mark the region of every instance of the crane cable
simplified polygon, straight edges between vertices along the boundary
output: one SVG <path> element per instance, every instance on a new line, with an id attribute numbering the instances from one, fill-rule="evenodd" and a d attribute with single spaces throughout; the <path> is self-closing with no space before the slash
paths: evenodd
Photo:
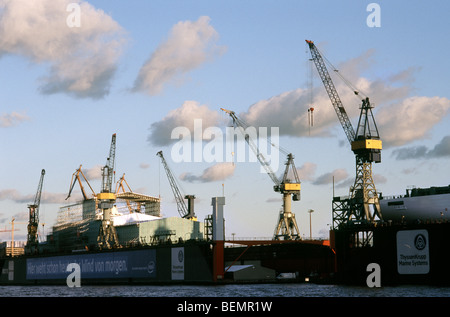
<path id="1" fill-rule="evenodd" d="M 333 64 L 327 59 L 325 55 L 323 55 L 321 51 L 316 47 L 317 51 L 318 50 L 326 64 L 332 69 L 334 73 L 336 73 L 339 78 L 351 89 L 355 96 L 361 95 L 365 97 L 369 97 L 366 94 L 352 84 L 349 80 L 345 78 Z"/>

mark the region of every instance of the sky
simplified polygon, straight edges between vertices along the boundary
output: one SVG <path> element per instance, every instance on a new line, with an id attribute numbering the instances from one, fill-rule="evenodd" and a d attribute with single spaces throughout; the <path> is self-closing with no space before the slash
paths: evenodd
<path id="1" fill-rule="evenodd" d="M 375 186 L 384 196 L 404 194 L 407 187 L 446 186 L 450 184 L 450 97 L 448 89 L 450 62 L 446 55 L 450 48 L 448 13 L 450 9 L 449 1 L 301 1 L 240 1 L 66 0 L 0 0 L 0 231 L 11 229 L 11 218 L 16 218 L 16 239 L 26 239 L 27 205 L 33 202 L 42 169 L 46 169 L 40 211 L 40 220 L 45 226 L 40 236 L 47 234 L 55 221 L 59 207 L 81 198 L 78 187 L 70 199 L 65 201 L 73 172 L 81 165 L 94 190 L 101 191 L 100 169 L 106 162 L 113 132 L 117 134 L 116 155 L 116 182 L 123 173 L 132 191 L 162 198 L 161 212 L 164 217 L 178 217 L 175 201 L 157 152 L 162 151 L 184 194 L 196 194 L 195 211 L 200 222 L 212 213 L 211 197 L 226 196 L 225 225 L 227 237 L 272 237 L 281 207 L 281 195 L 273 191 L 273 181 L 249 155 L 238 161 L 236 153 L 216 136 L 231 125 L 230 117 L 219 108 L 231 109 L 250 126 L 270 132 L 277 127 L 279 145 L 294 155 L 301 182 L 301 200 L 291 203 L 302 237 L 309 237 L 311 224 L 313 237 L 327 238 L 330 229 L 332 196 L 347 196 L 355 177 L 355 157 L 313 65 L 305 40 L 312 40 L 322 53 L 350 83 L 370 98 L 383 145 L 382 162 L 373 166 Z M 360 101 L 338 76 L 333 80 L 354 127 L 358 121 Z M 268 153 L 277 165 L 274 169 L 278 177 L 282 174 L 286 157 L 283 152 L 272 149 Z M 309 107 L 314 107 L 313 125 L 308 118 Z M 2 232 L 0 240 L 9 240 L 11 232 Z M 199 130 L 203 142 L 194 142 Z"/>

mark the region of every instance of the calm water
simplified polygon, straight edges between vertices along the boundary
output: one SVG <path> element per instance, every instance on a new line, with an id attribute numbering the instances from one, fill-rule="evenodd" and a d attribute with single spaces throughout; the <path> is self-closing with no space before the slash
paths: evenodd
<path id="1" fill-rule="evenodd" d="M 85 286 L 78 288 L 70 288 L 66 286 L 0 286 L 0 297 L 175 297 L 179 298 L 190 297 L 301 297 L 450 297 L 450 287 L 409 286 L 387 287 L 376 288 L 330 285 L 303 284 L 268 284 L 244 285 L 198 286 Z"/>

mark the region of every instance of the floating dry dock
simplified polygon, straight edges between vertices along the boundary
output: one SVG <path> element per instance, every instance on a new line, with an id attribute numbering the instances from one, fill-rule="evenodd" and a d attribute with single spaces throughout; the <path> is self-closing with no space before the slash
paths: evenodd
<path id="1" fill-rule="evenodd" d="M 370 226 L 359 226 L 343 228 L 332 232 L 332 244 L 336 252 L 336 282 L 365 285 L 369 274 L 368 266 L 372 263 L 378 264 L 380 269 L 381 285 L 419 284 L 450 285 L 450 274 L 448 267 L 450 247 L 447 241 L 450 237 L 450 222 L 430 222 L 426 223 L 405 225 L 399 224 L 374 227 Z"/>
<path id="2" fill-rule="evenodd" d="M 304 282 L 339 283 L 367 285 L 369 264 L 378 264 L 380 271 L 381 285 L 420 284 L 450 285 L 450 273 L 448 269 L 450 228 L 445 209 L 436 217 L 406 221 L 408 214 L 404 207 L 395 210 L 407 217 L 387 219 L 381 224 L 348 224 L 330 231 L 330 240 L 298 240 L 292 241 L 262 240 L 224 240 L 224 211 L 225 197 L 213 197 L 212 202 L 212 214 L 202 222 L 177 217 L 161 218 L 157 212 L 159 206 L 148 206 L 140 211 L 114 217 L 121 247 L 101 250 L 95 245 L 101 221 L 95 217 L 95 202 L 84 202 L 82 206 L 61 206 L 60 214 L 52 234 L 32 253 L 26 251 L 26 247 L 16 245 L 13 258 L 9 253 L 12 247 L 6 244 L 0 259 L 0 284 L 6 285 L 49 284 L 66 284 L 68 263 L 80 264 L 82 284 L 212 284 L 219 283 Z M 417 199 L 417 195 L 404 195 L 385 202 L 396 202 L 390 206 L 410 206 L 408 199 Z M 445 195 L 438 197 L 423 196 L 429 201 L 438 201 L 440 205 L 448 193 L 440 190 L 435 195 Z M 424 215 L 435 215 L 428 213 L 424 210 Z M 152 204 L 160 204 L 156 199 Z M 26 252 L 18 252 L 20 248 Z"/>
<path id="3" fill-rule="evenodd" d="M 59 220 L 47 242 L 40 244 L 36 252 L 14 257 L 5 256 L 0 259 L 2 270 L 0 284 L 66 284 L 66 279 L 71 272 L 66 269 L 71 262 L 80 265 L 81 284 L 155 284 L 247 282 L 274 282 L 280 273 L 295 273 L 297 277 L 309 276 L 311 272 L 329 274 L 334 266 L 334 255 L 331 249 L 321 241 L 317 243 L 310 241 L 242 241 L 246 246 L 242 248 L 230 247 L 230 243 L 224 239 L 223 208 L 225 204 L 225 197 L 213 197 L 212 202 L 212 215 L 204 222 L 195 221 L 176 217 L 170 218 L 160 218 L 156 214 L 134 213 L 113 217 L 117 233 L 121 247 L 101 250 L 96 247 L 97 235 L 102 221 L 95 218 L 95 202 L 84 202 L 80 205 L 65 206 L 60 209 Z M 147 208 L 148 211 L 154 212 L 155 208 Z M 251 273 L 244 269 L 251 266 Z"/>
<path id="4" fill-rule="evenodd" d="M 346 224 L 331 232 L 330 236 L 331 246 L 336 252 L 336 282 L 366 284 L 368 274 L 368 264 L 375 263 L 379 265 L 382 285 L 421 284 L 450 285 L 450 272 L 448 268 L 450 249 L 448 242 L 450 235 L 450 186 L 443 187 L 415 188 L 406 190 L 406 194 L 393 197 L 387 197 L 380 200 L 381 209 L 383 214 L 384 222 L 376 225 L 364 224 Z M 333 200 L 340 200 L 338 196 Z"/>

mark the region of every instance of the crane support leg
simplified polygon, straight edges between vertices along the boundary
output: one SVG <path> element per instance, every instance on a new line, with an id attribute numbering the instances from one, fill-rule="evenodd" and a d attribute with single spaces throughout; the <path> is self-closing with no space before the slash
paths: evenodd
<path id="1" fill-rule="evenodd" d="M 365 220 L 371 223 L 381 220 L 382 221 L 381 209 L 380 208 L 379 199 L 373 179 L 372 174 L 372 164 L 369 162 L 364 162 L 357 157 L 356 168 L 356 175 L 357 175 L 353 189 L 352 197 L 353 197 L 356 204 L 354 212 L 357 220 L 360 221 Z"/>
<path id="2" fill-rule="evenodd" d="M 109 249 L 113 247 L 117 247 L 118 245 L 118 238 L 117 233 L 114 226 L 103 221 L 102 221 L 98 238 L 98 244 L 100 249 Z"/>
<path id="3" fill-rule="evenodd" d="M 349 198 L 345 200 L 337 197 L 333 198 L 333 225 L 336 229 L 340 224 L 345 224 L 350 222 L 355 223 L 374 223 L 378 221 L 383 221 L 379 202 L 379 198 L 376 190 L 372 175 L 372 164 L 357 156 L 356 159 L 356 177 L 354 185 L 350 190 Z"/>
<path id="4" fill-rule="evenodd" d="M 283 194 L 283 209 L 279 215 L 279 220 L 275 232 L 274 236 L 274 240 L 279 240 L 282 238 L 285 240 L 296 240 L 300 239 L 300 235 L 295 216 L 291 211 L 291 194 Z"/>
<path id="5" fill-rule="evenodd" d="M 114 202 L 115 201 L 111 201 L 104 200 L 100 202 L 100 206 L 102 210 L 102 219 L 101 224 L 99 230 L 99 234 L 97 239 L 99 248 L 105 248 L 109 249 L 112 247 L 116 247 L 119 245 L 118 236 L 112 221 L 111 219 L 111 215 Z"/>

